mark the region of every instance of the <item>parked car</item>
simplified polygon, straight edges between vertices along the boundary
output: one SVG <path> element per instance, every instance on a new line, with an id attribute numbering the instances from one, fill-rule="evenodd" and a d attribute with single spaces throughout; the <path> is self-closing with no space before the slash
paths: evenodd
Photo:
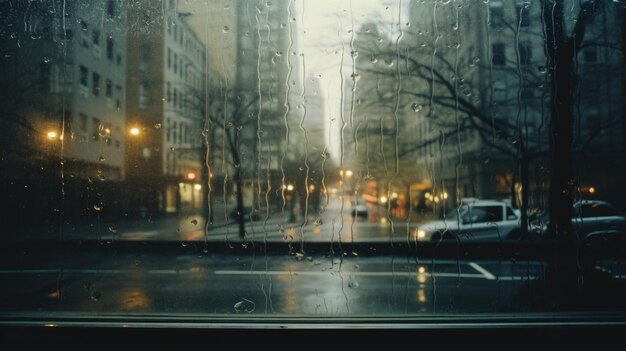
<path id="1" fill-rule="evenodd" d="M 358 217 L 367 218 L 368 214 L 368 210 L 366 206 L 362 203 L 358 202 L 355 204 L 353 204 L 352 211 L 351 210 L 352 217 Z"/>
<path id="2" fill-rule="evenodd" d="M 574 203 L 573 208 L 572 228 L 580 240 L 590 240 L 619 238 L 623 239 L 626 235 L 626 216 L 609 203 L 598 200 L 582 200 Z M 546 236 L 549 222 L 549 213 L 545 212 L 529 219 L 530 231 L 541 236 Z"/>
<path id="3" fill-rule="evenodd" d="M 520 225 L 520 214 L 519 210 L 514 210 L 507 202 L 496 200 L 472 199 L 463 199 L 460 206 L 451 210 L 445 215 L 443 219 L 431 221 L 423 224 L 413 230 L 413 239 L 419 241 L 437 241 L 450 239 L 463 241 L 470 240 L 498 240 L 507 239 L 511 233 L 519 229 Z"/>

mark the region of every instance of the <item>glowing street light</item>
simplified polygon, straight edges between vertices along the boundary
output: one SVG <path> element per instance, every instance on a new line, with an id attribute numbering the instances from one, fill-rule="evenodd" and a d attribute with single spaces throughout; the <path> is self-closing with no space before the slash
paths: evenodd
<path id="1" fill-rule="evenodd" d="M 347 178 L 351 178 L 353 174 L 354 173 L 350 170 L 347 170 L 345 173 L 345 174 Z"/>
<path id="2" fill-rule="evenodd" d="M 47 131 L 47 135 L 46 133 L 48 139 L 52 140 L 56 140 L 58 136 L 58 133 L 55 131 L 49 131 L 48 133 Z"/>
<path id="3" fill-rule="evenodd" d="M 194 180 L 196 178 L 196 174 L 192 172 L 188 172 L 186 176 L 188 180 Z"/>
<path id="4" fill-rule="evenodd" d="M 140 129 L 137 127 L 131 127 L 129 133 L 130 131 L 130 134 L 134 136 L 138 136 L 140 133 Z"/>

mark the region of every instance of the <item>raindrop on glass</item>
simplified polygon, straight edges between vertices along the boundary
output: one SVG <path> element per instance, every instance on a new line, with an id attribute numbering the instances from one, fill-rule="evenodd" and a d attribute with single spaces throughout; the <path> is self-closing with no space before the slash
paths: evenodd
<path id="1" fill-rule="evenodd" d="M 411 108 L 414 112 L 418 112 L 422 110 L 422 105 L 421 105 L 417 103 L 413 103 L 411 106 Z"/>
<path id="2" fill-rule="evenodd" d="M 155 123 L 154 126 L 155 129 L 161 129 L 162 125 L 161 123 Z"/>
<path id="3" fill-rule="evenodd" d="M 91 300 L 95 301 L 99 301 L 100 300 L 102 295 L 100 291 L 96 290 L 95 290 L 91 292 L 90 296 Z"/>
<path id="4" fill-rule="evenodd" d="M 192 219 L 191 222 L 192 225 L 197 225 L 198 224 L 198 220 L 196 219 Z"/>
<path id="5" fill-rule="evenodd" d="M 222 29 L 223 33 L 225 33 L 229 32 L 230 28 L 228 26 L 224 26 Z"/>

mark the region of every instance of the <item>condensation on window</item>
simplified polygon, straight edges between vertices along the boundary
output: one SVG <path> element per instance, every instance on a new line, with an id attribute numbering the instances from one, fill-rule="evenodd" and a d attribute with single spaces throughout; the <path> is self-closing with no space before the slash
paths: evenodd
<path id="1" fill-rule="evenodd" d="M 626 272 L 617 244 L 625 241 L 624 120 L 624 5 L 622 1 L 500 0 L 322 0 L 188 0 L 138 1 L 116 0 L 9 0 L 0 2 L 0 106 L 1 178 L 4 203 L 1 219 L 6 245 L 42 254 L 31 261 L 1 259 L 0 278 L 15 287 L 6 291 L 13 299 L 32 285 L 39 291 L 20 304 L 0 303 L 2 311 L 43 310 L 283 315 L 406 315 L 515 312 L 548 308 L 533 297 L 537 288 L 563 286 L 578 289 L 600 272 L 619 280 Z M 575 278 L 550 286 L 553 276 Z M 542 256 L 547 248 L 559 247 L 554 256 Z M 595 254 L 613 248 L 609 259 Z"/>

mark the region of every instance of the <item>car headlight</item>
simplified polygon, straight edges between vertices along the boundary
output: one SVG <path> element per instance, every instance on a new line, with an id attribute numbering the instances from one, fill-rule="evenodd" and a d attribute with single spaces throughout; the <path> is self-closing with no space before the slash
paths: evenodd
<path id="1" fill-rule="evenodd" d="M 415 232 L 415 239 L 418 241 L 422 241 L 429 240 L 432 235 L 431 233 L 426 231 L 422 229 L 416 229 Z"/>

